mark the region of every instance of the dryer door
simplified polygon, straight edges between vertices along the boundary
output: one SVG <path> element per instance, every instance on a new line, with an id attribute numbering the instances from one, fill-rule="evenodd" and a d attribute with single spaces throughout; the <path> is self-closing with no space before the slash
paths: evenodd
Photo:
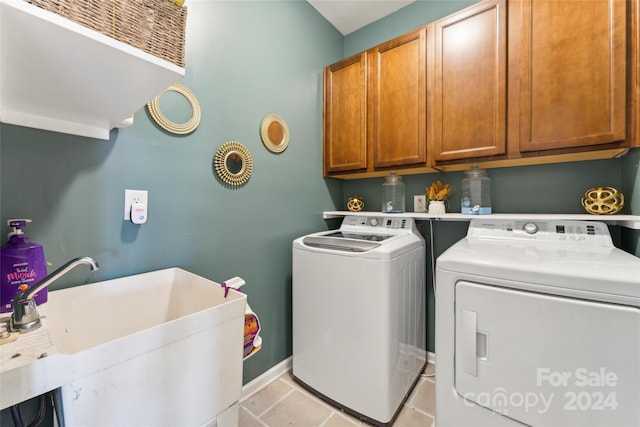
<path id="1" fill-rule="evenodd" d="M 589 426 L 640 425 L 640 308 L 568 298 L 462 281 L 456 284 L 455 299 L 456 315 L 455 338 L 455 388 L 468 404 L 482 406 L 529 425 L 572 425 Z"/>

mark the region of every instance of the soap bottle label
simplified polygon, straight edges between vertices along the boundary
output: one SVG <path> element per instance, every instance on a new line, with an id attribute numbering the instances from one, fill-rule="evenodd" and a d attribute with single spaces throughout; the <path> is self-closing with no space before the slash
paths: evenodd
<path id="1" fill-rule="evenodd" d="M 1 266 L 0 313 L 9 312 L 12 310 L 12 304 L 14 295 L 18 292 L 21 285 L 34 286 L 46 277 L 46 265 L 44 261 L 31 263 L 23 258 L 19 258 L 3 256 Z M 48 297 L 47 289 L 43 289 L 37 293 L 34 297 L 36 304 L 41 304 L 47 301 Z M 35 260 L 39 260 L 38 256 Z"/>

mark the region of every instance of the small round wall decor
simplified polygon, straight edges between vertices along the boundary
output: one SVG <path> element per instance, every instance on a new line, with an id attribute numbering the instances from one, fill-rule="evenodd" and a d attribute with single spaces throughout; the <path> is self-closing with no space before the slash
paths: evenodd
<path id="1" fill-rule="evenodd" d="M 201 119 L 201 110 L 200 105 L 194 93 L 188 87 L 181 83 L 176 82 L 147 104 L 147 109 L 152 118 L 158 126 L 170 133 L 182 135 L 193 132 L 199 126 Z M 163 113 L 160 108 L 160 99 L 167 91 L 173 91 L 185 97 L 191 106 L 192 114 L 190 118 L 187 122 L 181 124 L 175 123 L 168 119 Z"/>
<path id="2" fill-rule="evenodd" d="M 269 114 L 262 120 L 260 132 L 262 140 L 266 148 L 275 153 L 279 153 L 285 150 L 289 143 L 289 128 L 283 118 L 276 114 Z"/>
<path id="3" fill-rule="evenodd" d="M 236 141 L 228 141 L 219 148 L 216 153 L 213 161 L 215 170 L 219 178 L 227 184 L 234 187 L 244 185 L 249 179 L 252 173 L 253 165 L 253 160 L 251 155 L 247 148 L 242 144 Z"/>

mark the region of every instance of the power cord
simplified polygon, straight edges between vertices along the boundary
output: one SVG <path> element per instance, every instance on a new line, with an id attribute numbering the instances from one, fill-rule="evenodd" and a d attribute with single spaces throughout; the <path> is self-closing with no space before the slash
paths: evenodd
<path id="1" fill-rule="evenodd" d="M 435 302 L 436 294 L 436 285 L 435 276 L 436 272 L 435 263 L 434 238 L 433 223 L 434 220 L 429 220 L 430 230 L 430 244 L 431 258 L 432 280 L 432 285 L 434 300 Z"/>
<path id="2" fill-rule="evenodd" d="M 429 219 L 430 231 L 430 243 L 431 261 L 432 281 L 432 285 L 434 300 L 435 302 L 436 295 L 435 272 L 435 259 L 434 244 L 434 240 L 433 219 Z M 420 377 L 427 378 L 431 378 L 435 377 L 435 371 L 430 374 L 423 373 Z M 426 367 L 425 370 L 426 372 Z"/>

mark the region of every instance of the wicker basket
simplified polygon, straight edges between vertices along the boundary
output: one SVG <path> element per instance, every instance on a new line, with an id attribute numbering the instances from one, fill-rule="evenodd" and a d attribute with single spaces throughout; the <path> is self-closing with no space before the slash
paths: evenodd
<path id="1" fill-rule="evenodd" d="M 27 2 L 67 18 L 75 22 L 158 57 L 171 62 L 184 68 L 185 28 L 186 24 L 187 8 L 176 4 L 171 0 L 25 0 Z"/>

